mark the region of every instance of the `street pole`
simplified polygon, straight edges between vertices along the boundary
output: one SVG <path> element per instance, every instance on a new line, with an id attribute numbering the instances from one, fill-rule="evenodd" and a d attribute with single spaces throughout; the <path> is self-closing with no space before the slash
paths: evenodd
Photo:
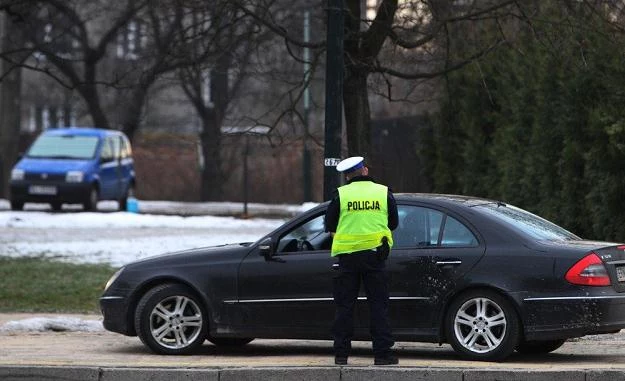
<path id="1" fill-rule="evenodd" d="M 249 218 L 248 209 L 248 196 L 249 182 L 248 177 L 249 179 L 248 166 L 248 159 L 250 147 L 249 146 L 249 135 L 246 133 L 244 137 L 245 141 L 244 151 L 243 174 L 243 195 L 244 201 L 243 218 Z"/>
<path id="2" fill-rule="evenodd" d="M 340 184 L 340 176 L 336 170 L 336 166 L 340 160 L 341 152 L 341 138 L 343 107 L 343 99 L 342 92 L 344 72 L 343 51 L 344 22 L 343 18 L 344 0 L 328 0 L 327 42 L 326 63 L 326 89 L 325 122 L 324 170 L 324 200 L 330 200 L 333 192 Z"/>
<path id="3" fill-rule="evenodd" d="M 311 166 L 310 153 L 308 145 L 309 124 L 310 106 L 310 71 L 311 67 L 310 62 L 310 50 L 307 46 L 303 51 L 304 67 L 304 80 L 305 86 L 303 95 L 304 117 L 303 157 L 303 172 L 304 202 L 312 201 L 311 182 Z M 304 17 L 304 40 L 307 44 L 310 40 L 310 12 L 305 10 Z"/>

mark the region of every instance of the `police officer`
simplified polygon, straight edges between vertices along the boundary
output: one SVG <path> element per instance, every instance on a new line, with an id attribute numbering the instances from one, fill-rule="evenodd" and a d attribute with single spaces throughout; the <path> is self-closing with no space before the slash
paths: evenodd
<path id="1" fill-rule="evenodd" d="M 338 273 L 334 280 L 334 298 L 336 306 L 336 315 L 332 330 L 334 340 L 335 364 L 346 365 L 349 356 L 354 329 L 353 317 L 361 282 L 363 282 L 370 310 L 370 328 L 375 365 L 387 365 L 398 364 L 398 359 L 392 355 L 391 349 L 394 343 L 388 318 L 389 293 L 385 268 L 385 262 L 393 242 L 391 230 L 395 229 L 398 223 L 397 206 L 391 191 L 386 186 L 375 183 L 370 176 L 362 156 L 346 158 L 337 165 L 337 171 L 345 173 L 347 184 L 338 188 L 328 207 L 325 218 L 325 230 L 334 234 L 331 255 L 338 259 Z"/>

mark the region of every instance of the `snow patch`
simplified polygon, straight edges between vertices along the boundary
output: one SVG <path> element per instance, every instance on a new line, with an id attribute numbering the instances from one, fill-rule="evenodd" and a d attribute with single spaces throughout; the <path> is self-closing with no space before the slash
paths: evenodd
<path id="1" fill-rule="evenodd" d="M 59 332 L 97 332 L 104 331 L 102 322 L 98 320 L 87 320 L 71 317 L 36 317 L 21 320 L 9 321 L 0 327 L 0 332 L 44 332 L 48 331 Z"/>

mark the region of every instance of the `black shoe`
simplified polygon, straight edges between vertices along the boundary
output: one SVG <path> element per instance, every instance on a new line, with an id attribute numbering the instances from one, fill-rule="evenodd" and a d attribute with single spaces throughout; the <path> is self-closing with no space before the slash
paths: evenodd
<path id="1" fill-rule="evenodd" d="M 374 365 L 395 365 L 399 363 L 399 362 L 398 358 L 390 355 L 389 356 L 381 357 L 376 357 L 374 361 Z"/>
<path id="2" fill-rule="evenodd" d="M 348 361 L 348 357 L 340 356 L 336 356 L 335 359 L 335 364 L 338 365 L 347 365 Z"/>

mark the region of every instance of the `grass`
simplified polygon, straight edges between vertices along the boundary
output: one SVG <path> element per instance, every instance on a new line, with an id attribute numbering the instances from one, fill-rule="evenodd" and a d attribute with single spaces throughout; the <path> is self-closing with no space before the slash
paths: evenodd
<path id="1" fill-rule="evenodd" d="M 60 262 L 42 258 L 9 258 L 0 256 L 0 312 L 55 312 L 78 313 L 93 313 L 99 311 L 98 298 L 102 294 L 105 283 L 116 270 L 109 265 L 75 264 Z"/>

